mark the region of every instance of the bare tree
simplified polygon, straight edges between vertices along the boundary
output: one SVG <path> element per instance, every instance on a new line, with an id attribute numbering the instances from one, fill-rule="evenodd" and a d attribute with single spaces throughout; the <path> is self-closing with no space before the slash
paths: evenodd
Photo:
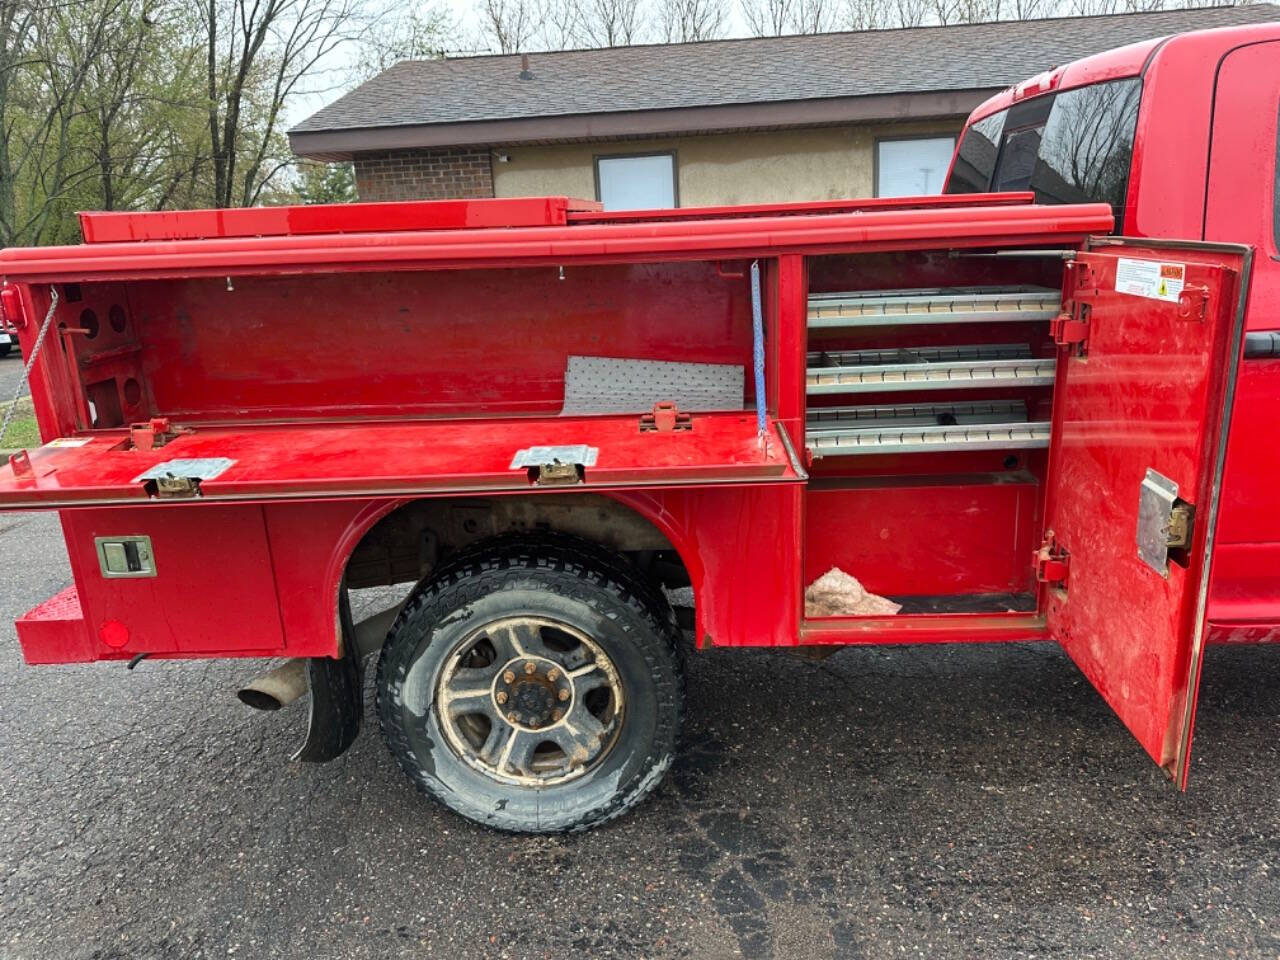
<path id="1" fill-rule="evenodd" d="M 360 46 L 361 50 L 355 75 L 358 80 L 366 80 L 403 61 L 442 58 L 458 45 L 459 28 L 445 7 L 430 5 L 408 7 L 395 3 L 373 12 Z"/>
<path id="2" fill-rule="evenodd" d="M 639 0 L 583 0 L 580 9 L 578 36 L 584 45 L 595 47 L 613 47 L 629 45 L 643 40 L 643 26 L 639 19 Z"/>
<path id="3" fill-rule="evenodd" d="M 815 34 L 833 30 L 835 23 L 835 6 L 830 0 L 794 0 L 789 32 L 799 34 Z"/>
<path id="4" fill-rule="evenodd" d="M 843 10 L 842 24 L 844 28 L 855 31 L 881 29 L 894 25 L 891 18 L 891 13 L 886 0 L 847 0 Z"/>
<path id="5" fill-rule="evenodd" d="M 667 42 L 691 42 L 721 38 L 724 34 L 728 15 L 724 0 L 659 0 L 658 15 L 663 39 Z"/>
<path id="6" fill-rule="evenodd" d="M 577 0 L 542 0 L 539 9 L 539 17 L 541 24 L 539 35 L 540 47 L 547 50 L 562 50 L 576 46 L 580 43 L 581 29 L 581 10 Z"/>
<path id="7" fill-rule="evenodd" d="M 741 0 L 741 13 L 750 33 L 756 37 L 779 36 L 789 32 L 793 0 Z"/>
<path id="8" fill-rule="evenodd" d="M 322 61 L 341 46 L 359 39 L 364 27 L 357 0 L 202 0 L 203 33 L 205 42 L 209 132 L 214 176 L 213 202 L 217 206 L 250 205 L 257 202 L 268 183 L 292 162 L 280 128 L 283 106 Z"/>
<path id="9" fill-rule="evenodd" d="M 772 36 L 821 33 L 835 29 L 841 18 L 835 0 L 741 0 L 741 12 L 753 36 Z"/>
<path id="10" fill-rule="evenodd" d="M 929 22 L 930 6 L 930 0 L 891 0 L 891 14 L 894 26 L 909 27 L 915 27 L 923 25 Z"/>
<path id="11" fill-rule="evenodd" d="M 503 54 L 512 54 L 529 49 L 538 31 L 538 11 L 534 0 L 484 0 L 480 12 L 483 25 L 482 38 Z"/>

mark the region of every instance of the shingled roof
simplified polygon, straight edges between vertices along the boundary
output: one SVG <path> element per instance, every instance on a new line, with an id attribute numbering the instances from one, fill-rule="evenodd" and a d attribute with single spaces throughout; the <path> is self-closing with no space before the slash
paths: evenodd
<path id="1" fill-rule="evenodd" d="M 1268 4 L 1041 20 L 656 45 L 529 54 L 529 79 L 523 79 L 519 55 L 401 62 L 306 119 L 290 131 L 291 144 L 300 155 L 338 159 L 362 149 L 602 139 L 640 135 L 964 114 L 993 92 L 1043 70 L 1117 46 L 1184 31 L 1280 20 L 1280 6 Z"/>

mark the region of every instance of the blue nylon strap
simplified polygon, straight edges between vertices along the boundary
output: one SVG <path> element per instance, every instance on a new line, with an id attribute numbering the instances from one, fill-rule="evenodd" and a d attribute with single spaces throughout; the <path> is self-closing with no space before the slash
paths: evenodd
<path id="1" fill-rule="evenodd" d="M 751 287 L 753 326 L 754 385 L 758 434 L 762 437 L 766 435 L 766 403 L 764 373 L 764 338 L 760 269 L 759 260 L 751 263 Z"/>

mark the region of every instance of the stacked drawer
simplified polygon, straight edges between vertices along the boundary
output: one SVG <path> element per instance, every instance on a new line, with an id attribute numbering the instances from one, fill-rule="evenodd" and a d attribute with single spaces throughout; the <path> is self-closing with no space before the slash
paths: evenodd
<path id="1" fill-rule="evenodd" d="M 999 449 L 1027 449 L 1049 445 L 1049 422 L 1030 420 L 1024 399 L 973 401 L 811 407 L 807 418 L 806 441 L 813 456 Z M 946 390 L 1021 388 L 1053 385 L 1055 359 L 1034 356 L 1029 342 L 875 349 L 811 351 L 807 361 L 806 391 L 810 395 L 849 395 Z M 808 328 L 813 330 L 1048 321 L 1060 311 L 1060 291 L 1042 288 L 953 288 L 944 289 L 812 295 L 808 302 Z"/>

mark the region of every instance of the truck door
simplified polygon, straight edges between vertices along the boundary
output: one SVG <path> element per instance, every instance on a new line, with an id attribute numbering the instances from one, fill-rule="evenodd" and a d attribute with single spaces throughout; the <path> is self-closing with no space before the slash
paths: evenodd
<path id="1" fill-rule="evenodd" d="M 1256 268 L 1251 281 L 1245 347 L 1236 394 L 1224 484 L 1229 496 L 1221 518 L 1209 610 L 1216 636 L 1231 630 L 1235 640 L 1267 635 L 1280 619 L 1280 512 L 1275 509 L 1275 473 L 1280 454 L 1275 445 L 1276 403 L 1280 393 L 1280 259 L 1280 39 L 1236 48 L 1223 57 L 1217 71 L 1205 207 L 1204 240 L 1250 243 L 1257 249 Z"/>
<path id="2" fill-rule="evenodd" d="M 1243 299 L 1249 276 L 1251 249 L 1234 245 L 1100 239 L 1068 265 L 1064 286 L 1065 312 L 1056 324 L 1059 352 L 1044 543 L 1037 555 L 1048 629 L 1147 751 L 1182 788 L 1185 784 L 1204 633 L 1207 590 L 1221 490 L 1226 434 L 1242 341 Z"/>

